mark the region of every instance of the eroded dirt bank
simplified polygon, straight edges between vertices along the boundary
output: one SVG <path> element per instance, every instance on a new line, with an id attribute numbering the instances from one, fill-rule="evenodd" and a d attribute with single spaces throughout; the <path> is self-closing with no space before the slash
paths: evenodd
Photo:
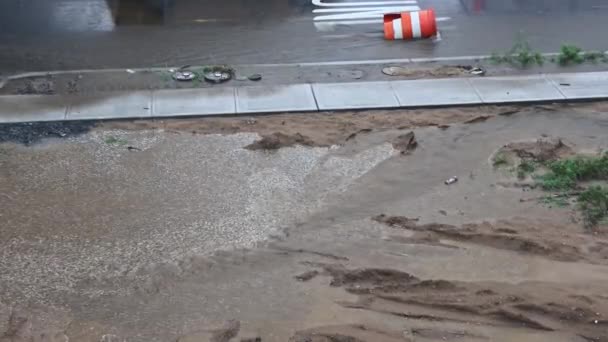
<path id="1" fill-rule="evenodd" d="M 584 228 L 575 203 L 563 207 L 541 201 L 546 195 L 529 176 L 522 180 L 515 169 L 495 166 L 499 151 L 520 157 L 553 160 L 579 153 L 597 153 L 608 149 L 608 108 L 602 103 L 576 106 L 550 106 L 523 108 L 447 109 L 403 113 L 381 112 L 196 120 L 104 124 L 64 139 L 36 140 L 30 145 L 0 144 L 0 204 L 3 223 L 0 232 L 0 342 L 9 341 L 248 341 L 337 342 L 450 341 L 608 341 L 608 227 Z M 445 180 L 456 175 L 458 182 L 446 186 Z"/>

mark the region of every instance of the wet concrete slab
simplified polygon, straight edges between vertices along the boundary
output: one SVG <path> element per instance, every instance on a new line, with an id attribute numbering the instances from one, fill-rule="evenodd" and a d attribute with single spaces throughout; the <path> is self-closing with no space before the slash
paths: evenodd
<path id="1" fill-rule="evenodd" d="M 608 73 L 599 73 L 588 73 L 562 74 L 548 75 L 547 77 L 559 90 L 568 99 L 595 99 L 608 97 Z"/>
<path id="2" fill-rule="evenodd" d="M 153 92 L 153 116 L 163 117 L 168 116 L 209 115 L 220 114 L 236 114 L 235 95 L 236 90 L 233 88 L 218 88 L 216 89 L 169 90 L 161 90 Z"/>
<path id="3" fill-rule="evenodd" d="M 485 103 L 503 103 L 514 102 L 537 101 L 565 100 L 565 98 L 559 90 L 552 83 L 548 81 L 544 75 L 538 75 L 536 76 L 524 76 L 512 77 L 490 78 L 492 77 L 472 79 L 470 81 Z"/>
<path id="4" fill-rule="evenodd" d="M 16 122 L 39 121 L 59 121 L 65 119 L 68 106 L 68 103 L 65 97 L 44 95 L 31 95 L 27 96 L 13 95 L 7 96 L 0 96 L 0 113 L 1 121 L 5 123 Z"/>
<path id="5" fill-rule="evenodd" d="M 430 80 L 402 81 L 392 82 L 391 85 L 395 92 L 401 106 L 431 106 L 440 103 L 447 105 L 470 104 L 479 103 L 481 100 L 475 90 L 467 79 L 442 79 L 440 80 Z"/>
<path id="6" fill-rule="evenodd" d="M 152 110 L 152 93 L 149 91 L 138 91 L 136 92 L 109 93 L 102 96 L 93 96 L 89 97 L 85 96 L 71 97 L 70 105 L 66 117 L 67 120 L 92 120 L 112 118 L 120 119 L 121 118 L 140 118 L 151 117 Z"/>
<path id="7" fill-rule="evenodd" d="M 288 112 L 316 111 L 318 110 L 312 90 L 310 85 L 306 84 L 297 84 L 299 85 L 247 87 L 241 87 L 236 89 L 236 108 L 238 113 Z"/>
<path id="8" fill-rule="evenodd" d="M 314 84 L 313 88 L 318 105 L 320 110 L 350 109 L 365 108 L 383 108 L 398 107 L 399 103 L 395 95 L 390 82 L 366 82 L 364 83 L 338 83 Z"/>

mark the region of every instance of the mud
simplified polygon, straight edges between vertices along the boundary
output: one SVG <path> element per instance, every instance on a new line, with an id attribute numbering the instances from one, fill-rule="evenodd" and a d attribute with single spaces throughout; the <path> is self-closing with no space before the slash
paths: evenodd
<path id="1" fill-rule="evenodd" d="M 575 153 L 607 148 L 608 107 L 605 102 L 571 106 L 455 108 L 426 111 L 381 111 L 188 120 L 106 122 L 70 139 L 49 139 L 27 146 L 3 145 L 0 154 L 0 214 L 4 224 L 0 226 L 0 340 L 17 341 L 141 342 L 334 341 L 395 342 L 486 341 L 567 342 L 608 341 L 608 232 L 584 230 L 573 208 L 549 208 L 535 200 L 544 195 L 539 189 L 500 186 L 503 177 L 493 166 L 493 157 L 502 147 L 512 146 L 526 158 L 551 159 L 567 150 L 557 143 L 537 144 L 554 136 Z M 264 135 L 306 136 L 314 146 L 298 144 L 266 153 L 244 149 Z M 420 145 L 404 159 L 398 146 L 411 147 L 412 137 Z M 459 182 L 446 187 L 444 179 L 458 175 Z"/>
<path id="2" fill-rule="evenodd" d="M 276 150 L 284 147 L 288 147 L 296 145 L 307 146 L 315 146 L 315 142 L 309 138 L 299 133 L 293 135 L 289 135 L 278 132 L 269 135 L 265 135 L 260 139 L 251 144 L 246 146 L 245 148 L 251 150 Z"/>
<path id="3" fill-rule="evenodd" d="M 574 224 L 557 224 L 551 221 L 518 219 L 506 220 L 499 220 L 494 222 L 471 223 L 460 226 L 434 223 L 424 224 L 419 224 L 414 220 L 406 217 L 380 215 L 372 218 L 376 221 L 395 227 L 414 231 L 413 236 L 401 241 L 408 243 L 437 244 L 444 239 L 481 245 L 524 253 L 561 261 L 584 261 L 596 264 L 608 264 L 608 248 L 606 248 L 608 241 L 605 237 L 589 234 L 581 230 L 581 226 Z M 447 244 L 444 240 L 442 244 Z"/>
<path id="4" fill-rule="evenodd" d="M 532 161 L 539 163 L 544 163 L 564 158 L 575 154 L 571 147 L 566 144 L 559 138 L 540 138 L 535 141 L 531 141 L 513 142 L 506 145 L 499 150 L 497 154 L 509 159 L 516 157 L 521 160 Z M 496 162 L 496 157 L 494 159 Z"/>
<path id="5" fill-rule="evenodd" d="M 414 79 L 432 77 L 454 77 L 471 75 L 471 71 L 474 67 L 470 65 L 441 65 L 443 66 L 427 67 L 401 67 L 397 66 L 387 67 L 382 70 L 385 75 L 392 76 L 400 76 L 409 79 Z"/>
<path id="6" fill-rule="evenodd" d="M 416 140 L 414 132 L 408 132 L 408 133 L 400 135 L 394 139 L 393 138 L 392 144 L 393 148 L 399 151 L 402 155 L 408 154 L 417 148 L 418 144 Z"/>
<path id="7" fill-rule="evenodd" d="M 402 271 L 386 269 L 346 269 L 339 266 L 324 266 L 325 275 L 331 277 L 331 286 L 342 286 L 346 291 L 358 295 L 358 301 L 351 303 L 342 303 L 345 307 L 374 311 L 397 316 L 410 317 L 409 312 L 421 307 L 432 313 L 418 318 L 432 321 L 455 322 L 526 328 L 534 330 L 551 331 L 566 330 L 591 341 L 605 341 L 608 337 L 608 300 L 595 290 L 588 290 L 567 296 L 563 296 L 564 289 L 554 284 L 534 283 L 521 283 L 516 285 L 487 282 L 459 282 L 443 280 L 422 280 Z M 423 330 L 411 330 L 414 336 L 438 337 L 445 340 L 446 333 L 432 328 Z M 463 331 L 460 337 L 475 337 Z M 359 338 L 358 333 L 348 336 L 354 339 Z"/>
<path id="8" fill-rule="evenodd" d="M 77 122 L 54 122 L 46 123 L 42 122 L 28 123 L 0 124 L 0 143 L 11 142 L 29 145 L 39 142 L 46 138 L 64 138 L 81 135 L 90 131 L 96 124 L 91 121 L 81 121 Z"/>
<path id="9" fill-rule="evenodd" d="M 231 134 L 245 132 L 256 132 L 263 138 L 247 147 L 256 150 L 274 150 L 282 147 L 298 145 L 323 147 L 322 146 L 340 145 L 373 132 L 400 129 L 401 130 L 430 126 L 448 129 L 450 124 L 479 122 L 475 119 L 493 117 L 506 110 L 515 110 L 516 106 L 482 106 L 473 108 L 449 108 L 422 110 L 379 110 L 355 112 L 344 112 L 334 115 L 330 112 L 298 114 L 259 116 L 252 118 L 239 118 L 229 117 L 221 118 L 160 120 L 150 121 L 120 121 L 102 122 L 97 126 L 99 130 L 119 129 L 124 130 L 146 130 L 157 129 L 175 133 L 208 134 Z M 392 142 L 396 149 L 408 151 L 416 147 L 416 141 L 407 133 Z"/>

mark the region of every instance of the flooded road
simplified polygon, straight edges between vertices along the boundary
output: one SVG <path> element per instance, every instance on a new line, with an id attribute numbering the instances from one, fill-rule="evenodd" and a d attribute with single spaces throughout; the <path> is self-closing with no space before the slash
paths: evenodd
<path id="1" fill-rule="evenodd" d="M 584 48 L 605 50 L 603 35 L 608 29 L 606 6 L 595 0 L 524 1 L 472 0 L 343 1 L 333 2 L 314 0 L 268 0 L 258 1 L 236 0 L 218 1 L 210 0 L 21 0 L 0 2 L 0 72 L 8 74 L 22 71 L 97 68 L 114 68 L 216 64 L 220 63 L 237 64 L 284 63 L 388 59 L 418 57 L 436 57 L 489 54 L 494 50 L 510 48 L 518 31 L 522 30 L 535 48 L 545 52 L 556 51 L 563 42 L 574 43 Z M 440 19 L 441 41 L 394 42 L 382 40 L 381 13 L 434 7 Z"/>

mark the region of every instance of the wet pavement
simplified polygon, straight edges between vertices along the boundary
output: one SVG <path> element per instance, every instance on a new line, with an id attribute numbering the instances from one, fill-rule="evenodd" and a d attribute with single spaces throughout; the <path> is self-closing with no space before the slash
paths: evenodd
<path id="1" fill-rule="evenodd" d="M 574 43 L 586 49 L 605 49 L 603 33 L 608 30 L 607 7 L 597 0 L 522 1 L 472 0 L 347 1 L 334 3 L 317 0 L 271 0 L 257 1 L 231 0 L 227 1 L 197 0 L 31 0 L 22 2 L 6 1 L 0 3 L 0 73 L 9 74 L 22 71 L 95 68 L 113 68 L 216 64 L 220 63 L 237 64 L 318 62 L 350 60 L 369 60 L 420 57 L 437 57 L 488 54 L 497 49 L 508 49 L 520 29 L 535 48 L 544 52 L 556 51 L 563 42 Z M 441 41 L 396 42 L 382 40 L 381 13 L 430 7 L 436 8 L 442 37 Z"/>

